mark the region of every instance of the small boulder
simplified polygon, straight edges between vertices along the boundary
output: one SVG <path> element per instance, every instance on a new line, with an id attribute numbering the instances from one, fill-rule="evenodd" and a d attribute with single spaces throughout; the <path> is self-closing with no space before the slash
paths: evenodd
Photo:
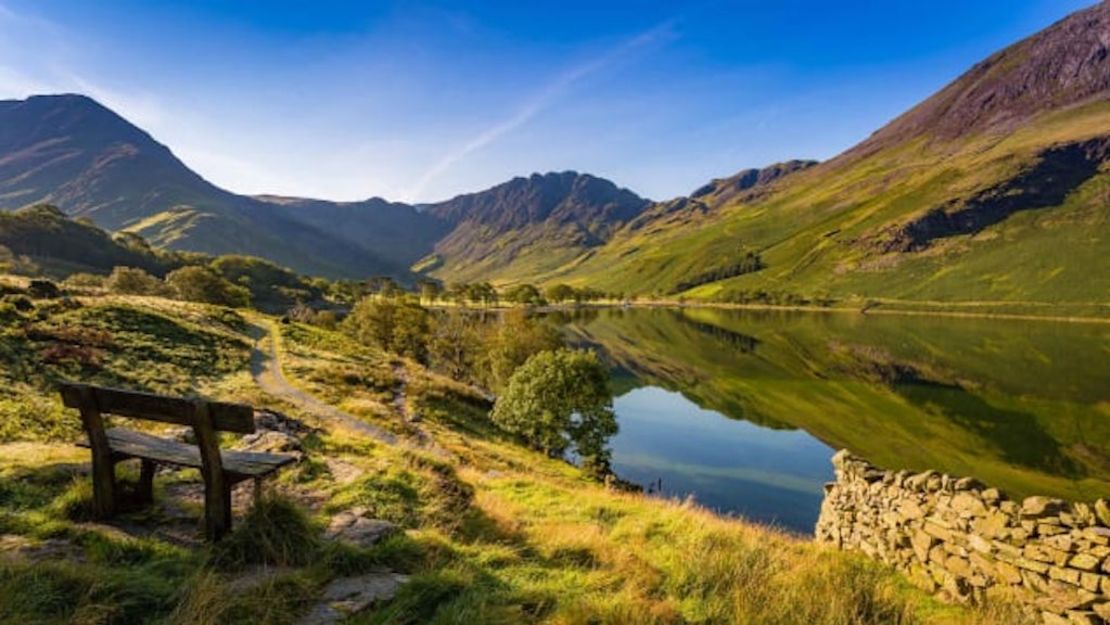
<path id="1" fill-rule="evenodd" d="M 372 547 L 383 539 L 398 532 L 399 528 L 391 522 L 379 519 L 366 518 L 364 509 L 355 509 L 343 512 L 332 518 L 327 531 L 327 536 L 332 539 L 346 541 L 359 547 L 366 548 Z"/>

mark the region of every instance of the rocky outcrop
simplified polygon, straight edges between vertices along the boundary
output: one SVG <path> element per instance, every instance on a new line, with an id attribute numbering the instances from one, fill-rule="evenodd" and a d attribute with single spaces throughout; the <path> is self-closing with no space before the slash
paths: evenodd
<path id="1" fill-rule="evenodd" d="M 981 600 L 993 589 L 1006 588 L 1045 623 L 1080 623 L 1094 625 L 1110 624 L 1110 503 L 1103 499 L 1093 504 L 1067 502 L 1045 497 L 1030 497 L 1021 502 L 1009 500 L 999 490 L 983 486 L 971 478 L 955 478 L 932 471 L 919 474 L 881 470 L 843 450 L 833 458 L 837 481 L 828 484 L 816 530 L 816 540 L 842 549 L 859 550 L 906 573 L 915 584 L 952 600 L 970 602 Z"/>
<path id="2" fill-rule="evenodd" d="M 1084 141 L 1058 145 L 1042 151 L 1033 164 L 1008 181 L 980 192 L 967 199 L 932 209 L 904 223 L 887 228 L 877 234 L 873 243 L 881 252 L 906 252 L 922 250 L 938 239 L 959 235 L 974 234 L 990 226 L 1001 222 L 1017 212 L 1059 206 L 1069 194 L 1098 173 L 1103 164 L 1110 160 L 1110 137 L 1100 137 Z"/>

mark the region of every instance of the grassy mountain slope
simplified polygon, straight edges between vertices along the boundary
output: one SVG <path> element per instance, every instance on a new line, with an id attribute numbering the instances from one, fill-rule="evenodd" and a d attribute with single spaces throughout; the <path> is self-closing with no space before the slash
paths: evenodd
<path id="1" fill-rule="evenodd" d="M 841 298 L 884 297 L 916 300 L 973 301 L 1106 302 L 1110 287 L 1110 215 L 1107 211 L 1110 114 L 1108 100 L 1110 5 L 1103 4 L 1079 13 L 987 59 L 945 89 L 836 159 L 793 174 L 767 194 L 736 197 L 718 211 L 679 210 L 619 231 L 608 244 L 570 266 L 547 276 L 614 290 L 671 293 L 709 267 L 725 264 L 749 251 L 758 254 L 766 266 L 762 270 L 691 289 L 689 296 L 729 299 L 744 291 L 787 291 L 811 296 L 826 293 Z"/>
<path id="2" fill-rule="evenodd" d="M 267 203 L 223 191 L 191 171 L 164 146 L 121 117 L 88 98 L 76 95 L 30 97 L 23 101 L 0 101 L 0 206 L 12 209 L 36 203 L 52 203 L 70 214 L 88 217 L 103 228 L 134 231 L 158 246 L 213 254 L 240 253 L 268 258 L 306 273 L 353 277 L 379 273 L 405 275 L 404 266 L 385 261 L 367 248 L 329 235 L 308 224 L 290 218 Z"/>

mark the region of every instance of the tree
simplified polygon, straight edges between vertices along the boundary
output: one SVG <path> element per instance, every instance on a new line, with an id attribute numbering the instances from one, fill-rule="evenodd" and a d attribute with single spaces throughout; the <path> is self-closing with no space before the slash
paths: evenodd
<path id="1" fill-rule="evenodd" d="M 508 290 L 505 296 L 505 300 L 515 303 L 523 305 L 539 306 L 545 303 L 544 299 L 538 288 L 531 284 L 521 284 L 513 287 Z"/>
<path id="2" fill-rule="evenodd" d="M 562 283 L 558 283 L 547 288 L 545 293 L 548 300 L 557 303 L 562 303 L 576 297 L 576 290 L 572 287 Z"/>
<path id="3" fill-rule="evenodd" d="M 105 282 L 105 286 L 114 293 L 134 295 L 167 295 L 167 289 L 164 283 L 156 277 L 139 268 L 116 266 Z"/>
<path id="4" fill-rule="evenodd" d="M 420 282 L 420 296 L 421 300 L 431 303 L 438 301 L 443 292 L 443 288 L 439 282 L 432 280 L 425 280 Z"/>
<path id="5" fill-rule="evenodd" d="M 494 392 L 498 392 L 506 386 L 512 374 L 532 356 L 546 350 L 555 350 L 563 347 L 564 341 L 558 329 L 548 324 L 537 321 L 521 308 L 507 311 L 484 339 L 486 350 L 483 359 L 484 368 L 479 378 L 479 382 Z"/>
<path id="6" fill-rule="evenodd" d="M 482 349 L 482 340 L 471 314 L 457 310 L 447 310 L 436 319 L 428 346 L 429 360 L 433 368 L 456 380 L 469 381 L 473 379 Z"/>
<path id="7" fill-rule="evenodd" d="M 427 360 L 427 344 L 430 333 L 430 322 L 427 310 L 412 302 L 391 300 L 377 300 L 367 297 L 359 301 L 341 325 L 343 330 L 358 341 L 423 362 Z"/>
<path id="8" fill-rule="evenodd" d="M 169 273 L 166 278 L 166 284 L 179 299 L 231 307 L 247 307 L 250 303 L 250 292 L 246 287 L 233 284 L 209 268 L 198 266 L 187 266 Z"/>
<path id="9" fill-rule="evenodd" d="M 552 456 L 561 456 L 573 445 L 575 451 L 595 473 L 600 475 L 608 470 L 607 440 L 619 430 L 613 412 L 608 373 L 595 354 L 589 351 L 560 349 L 556 351 L 545 351 L 535 355 L 513 373 L 506 390 L 498 398 L 491 416 L 494 422 L 504 430 L 521 436 L 527 444 Z"/>
<path id="10" fill-rule="evenodd" d="M 496 290 L 489 282 L 483 282 L 467 285 L 466 290 L 466 298 L 473 303 L 496 304 L 498 300 L 498 295 Z"/>

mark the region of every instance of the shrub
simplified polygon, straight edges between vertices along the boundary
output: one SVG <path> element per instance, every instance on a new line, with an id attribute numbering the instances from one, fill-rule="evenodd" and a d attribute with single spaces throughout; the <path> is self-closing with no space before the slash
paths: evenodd
<path id="1" fill-rule="evenodd" d="M 64 286 L 76 288 L 99 288 L 105 285 L 106 278 L 100 275 L 89 273 L 76 273 L 67 277 L 63 282 Z"/>
<path id="2" fill-rule="evenodd" d="M 373 345 L 385 350 L 423 362 L 427 360 L 427 345 L 430 334 L 430 320 L 428 311 L 417 304 L 405 301 L 396 301 L 387 299 L 377 300 L 368 297 L 360 300 L 342 324 L 343 331 L 364 344 Z"/>
<path id="3" fill-rule="evenodd" d="M 210 269 L 198 266 L 187 266 L 172 272 L 166 276 L 166 284 L 178 298 L 190 301 L 233 307 L 244 307 L 250 304 L 250 292 L 244 287 L 235 285 L 221 277 Z"/>
<path id="4" fill-rule="evenodd" d="M 139 268 L 116 266 L 105 282 L 105 286 L 114 293 L 134 295 L 165 295 L 167 291 L 165 284 L 156 277 Z"/>

